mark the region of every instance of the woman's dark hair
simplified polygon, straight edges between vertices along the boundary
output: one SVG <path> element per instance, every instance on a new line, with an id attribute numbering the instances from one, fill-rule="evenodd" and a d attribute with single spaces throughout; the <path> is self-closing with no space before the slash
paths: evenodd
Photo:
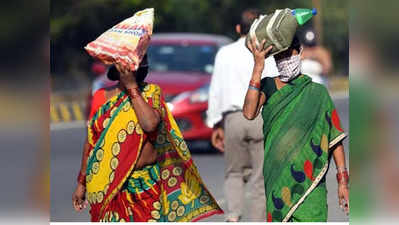
<path id="1" fill-rule="evenodd" d="M 119 80 L 119 73 L 115 66 L 116 65 L 112 65 L 109 69 L 107 73 L 107 78 L 110 80 L 114 81 Z"/>
<path id="2" fill-rule="evenodd" d="M 141 62 L 137 71 L 136 72 L 136 79 L 138 83 L 139 83 L 143 82 L 148 74 L 149 67 L 148 63 L 147 54 L 145 54 Z"/>
<path id="3" fill-rule="evenodd" d="M 247 9 L 243 11 L 240 18 L 239 24 L 241 28 L 241 35 L 247 35 L 249 31 L 252 24 L 256 18 L 260 15 L 260 11 L 256 9 Z"/>
<path id="4" fill-rule="evenodd" d="M 296 33 L 292 41 L 290 48 L 297 50 L 298 52 L 299 53 L 301 49 L 301 43 L 299 38 L 297 34 Z"/>
<path id="5" fill-rule="evenodd" d="M 143 58 L 139 66 L 139 67 L 135 73 L 136 73 L 136 79 L 138 83 L 143 82 L 145 79 L 148 73 L 149 65 L 148 67 L 147 53 Z M 113 81 L 119 80 L 119 72 L 113 64 L 109 69 L 107 73 L 108 80 L 109 79 Z"/>

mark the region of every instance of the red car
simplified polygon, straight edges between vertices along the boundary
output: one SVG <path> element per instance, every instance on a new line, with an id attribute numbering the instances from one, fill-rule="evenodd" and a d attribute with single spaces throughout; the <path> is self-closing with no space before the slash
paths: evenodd
<path id="1" fill-rule="evenodd" d="M 153 35 L 148 50 L 148 58 L 150 66 L 150 72 L 146 79 L 147 82 L 158 84 L 161 88 L 170 109 L 190 148 L 194 150 L 210 150 L 210 140 L 212 129 L 206 126 L 205 122 L 208 97 L 208 92 L 215 56 L 219 48 L 231 42 L 230 38 L 219 35 L 188 33 L 164 33 Z"/>
<path id="2" fill-rule="evenodd" d="M 215 56 L 219 48 L 231 42 L 230 38 L 224 36 L 218 35 L 187 33 L 166 33 L 153 35 L 148 52 L 150 71 L 146 81 L 160 85 L 169 107 L 191 150 L 210 150 L 210 140 L 212 129 L 206 126 L 205 122 L 208 98 L 208 92 Z"/>

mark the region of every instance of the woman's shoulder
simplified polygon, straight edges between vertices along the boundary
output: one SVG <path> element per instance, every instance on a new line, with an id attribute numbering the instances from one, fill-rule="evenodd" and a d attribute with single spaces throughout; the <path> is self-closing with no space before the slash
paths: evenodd
<path id="1" fill-rule="evenodd" d="M 101 88 L 95 91 L 91 100 L 91 102 L 89 118 L 91 118 L 95 113 L 101 106 L 102 105 L 106 102 L 106 90 L 105 88 Z"/>
<path id="2" fill-rule="evenodd" d="M 276 93 L 277 88 L 276 87 L 275 81 L 273 77 L 266 77 L 261 80 L 261 91 L 264 92 L 265 95 L 270 97 L 275 91 Z"/>
<path id="3" fill-rule="evenodd" d="M 160 86 L 159 85 L 154 83 L 144 82 L 144 87 L 148 87 L 147 86 L 151 88 L 160 88 Z"/>
<path id="4" fill-rule="evenodd" d="M 270 77 L 265 77 L 261 79 L 261 87 L 262 89 L 266 87 L 270 87 L 275 85 L 275 83 L 274 78 Z"/>
<path id="5" fill-rule="evenodd" d="M 161 90 L 160 86 L 156 84 L 152 83 L 148 83 L 146 82 L 144 83 L 143 84 L 143 91 L 146 92 L 150 92 L 150 93 L 154 92 L 159 93 Z"/>
<path id="6" fill-rule="evenodd" d="M 98 101 L 105 100 L 105 98 L 106 88 L 101 88 L 97 90 L 96 90 L 93 95 L 93 101 L 97 101 L 96 102 Z"/>
<path id="7" fill-rule="evenodd" d="M 322 84 L 318 83 L 312 81 L 311 86 L 313 91 L 315 91 L 320 94 L 329 95 L 329 91 L 328 91 L 327 87 Z"/>
<path id="8" fill-rule="evenodd" d="M 261 83 L 273 82 L 274 84 L 274 78 L 272 77 L 265 77 L 261 79 Z"/>
<path id="9" fill-rule="evenodd" d="M 328 91 L 326 87 L 322 84 L 312 81 L 311 85 L 312 85 L 313 88 L 323 91 Z"/>

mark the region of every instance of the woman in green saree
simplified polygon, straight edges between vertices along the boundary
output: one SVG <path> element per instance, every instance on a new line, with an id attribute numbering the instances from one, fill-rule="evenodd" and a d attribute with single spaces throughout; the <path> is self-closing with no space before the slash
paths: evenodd
<path id="1" fill-rule="evenodd" d="M 264 68 L 264 59 L 273 46 L 265 47 L 263 41 L 258 49 L 253 40 L 249 41 L 248 47 L 253 54 L 255 63 L 250 84 L 247 92 L 243 109 L 244 116 L 250 120 L 256 117 L 262 107 L 262 115 L 264 122 L 263 128 L 265 153 L 264 158 L 264 172 L 267 213 L 267 221 L 285 222 L 290 221 L 297 222 L 301 221 L 316 222 L 322 222 L 327 220 L 327 194 L 325 176 L 328 169 L 330 156 L 333 156 L 337 168 L 338 196 L 340 205 L 348 214 L 349 204 L 348 173 L 345 166 L 345 156 L 342 141 L 346 136 L 341 127 L 338 115 L 333 102 L 325 87 L 312 81 L 309 77 L 300 73 L 300 57 L 301 47 L 298 39 L 296 36 L 288 49 L 275 55 L 276 64 L 280 73 L 278 77 L 261 79 L 261 73 Z"/>

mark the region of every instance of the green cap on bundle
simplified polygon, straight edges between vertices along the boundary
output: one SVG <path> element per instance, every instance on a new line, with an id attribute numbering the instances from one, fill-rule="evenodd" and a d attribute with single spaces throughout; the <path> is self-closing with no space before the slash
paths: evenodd
<path id="1" fill-rule="evenodd" d="M 250 30 L 246 38 L 247 46 L 250 38 L 254 38 L 257 46 L 259 47 L 260 43 L 265 39 L 266 40 L 265 47 L 272 45 L 273 47 L 269 54 L 273 55 L 286 50 L 290 46 L 296 32 L 298 26 L 301 26 L 311 19 L 317 13 L 316 9 L 311 10 L 309 9 L 296 9 L 292 10 L 287 8 L 285 9 L 280 9 L 276 10 L 273 14 L 267 15 L 262 15 L 255 20 L 251 26 Z"/>
<path id="2" fill-rule="evenodd" d="M 292 15 L 295 16 L 296 19 L 299 25 L 301 26 L 311 19 L 313 16 L 317 14 L 317 11 L 314 7 L 312 10 L 308 9 L 305 9 L 300 8 L 292 10 Z"/>

